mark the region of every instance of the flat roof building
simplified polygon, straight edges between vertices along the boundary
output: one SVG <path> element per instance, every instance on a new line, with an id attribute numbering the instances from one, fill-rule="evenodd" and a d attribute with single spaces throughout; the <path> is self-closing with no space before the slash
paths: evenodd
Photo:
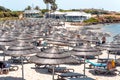
<path id="1" fill-rule="evenodd" d="M 49 14 L 48 13 L 45 15 L 47 19 L 49 17 L 50 18 L 61 19 L 65 19 L 65 21 L 74 22 L 81 22 L 90 18 L 91 18 L 91 14 L 90 14 L 83 12 L 78 11 L 80 12 L 75 11 L 77 12 L 62 12 L 56 11 L 54 12 L 53 12 Z"/>
<path id="2" fill-rule="evenodd" d="M 39 18 L 40 16 L 41 11 L 40 10 L 36 10 L 32 9 L 33 10 L 25 10 L 24 13 L 23 13 L 25 18 Z"/>

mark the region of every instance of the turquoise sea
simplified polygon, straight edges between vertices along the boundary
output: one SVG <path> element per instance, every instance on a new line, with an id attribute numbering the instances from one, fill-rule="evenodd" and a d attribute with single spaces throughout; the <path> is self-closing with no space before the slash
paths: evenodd
<path id="1" fill-rule="evenodd" d="M 104 33 L 105 32 L 110 32 L 111 36 L 111 37 L 107 39 L 110 41 L 114 40 L 113 39 L 113 35 L 114 36 L 118 34 L 120 34 L 120 23 L 118 24 L 119 23 L 115 24 L 107 24 L 103 25 L 102 29 Z"/>

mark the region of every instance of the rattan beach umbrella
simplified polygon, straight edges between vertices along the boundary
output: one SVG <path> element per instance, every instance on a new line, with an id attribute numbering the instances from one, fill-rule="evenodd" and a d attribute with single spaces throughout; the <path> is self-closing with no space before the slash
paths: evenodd
<path id="1" fill-rule="evenodd" d="M 84 27 L 83 28 L 83 29 L 90 30 L 98 30 L 102 28 L 99 26 L 86 26 Z"/>
<path id="2" fill-rule="evenodd" d="M 0 50 L 4 51 L 5 49 L 6 51 L 5 46 L 1 45 L 0 45 Z"/>
<path id="3" fill-rule="evenodd" d="M 114 40 L 110 43 L 120 45 L 120 40 L 116 39 L 117 40 Z"/>
<path id="4" fill-rule="evenodd" d="M 0 36 L 2 36 L 3 35 L 3 31 L 1 29 L 0 31 Z"/>
<path id="5" fill-rule="evenodd" d="M 32 36 L 34 39 L 45 38 L 43 35 L 43 33 L 38 30 L 35 30 L 32 35 Z"/>
<path id="6" fill-rule="evenodd" d="M 94 33 L 90 31 L 85 30 L 83 29 L 80 33 L 81 35 L 90 36 L 94 36 Z"/>
<path id="7" fill-rule="evenodd" d="M 65 63 L 78 62 L 72 57 L 71 57 L 69 52 L 65 52 L 61 50 L 59 50 L 59 49 L 55 47 L 52 47 L 40 53 L 35 56 L 32 56 L 30 59 L 30 61 L 36 63 L 43 64 L 47 65 L 46 64 L 52 65 L 65 64 Z M 53 79 L 51 80 L 54 80 L 54 65 L 53 68 L 53 78 L 52 76 Z"/>
<path id="8" fill-rule="evenodd" d="M 67 41 L 63 39 L 64 38 L 58 35 L 52 35 L 51 37 L 47 38 L 46 37 L 47 43 L 59 46 L 68 46 L 69 45 Z M 52 38 L 52 36 L 53 36 L 53 37 Z"/>
<path id="9" fill-rule="evenodd" d="M 20 34 L 21 33 L 11 32 L 9 34 L 10 37 L 15 38 L 19 36 Z"/>
<path id="10" fill-rule="evenodd" d="M 119 50 L 120 52 L 120 45 L 117 44 L 112 42 L 112 43 L 101 44 L 99 47 L 99 49 L 107 50 L 108 52 L 108 60 L 109 58 L 109 52 L 114 52 L 115 54 L 115 61 L 116 59 L 116 54 Z"/>
<path id="11" fill-rule="evenodd" d="M 79 56 L 84 56 L 84 76 L 85 74 L 85 62 L 86 56 L 97 56 L 103 53 L 100 52 L 100 51 L 94 48 L 89 45 L 85 45 L 81 46 L 78 46 L 74 47 L 72 51 L 71 50 L 72 55 Z"/>
<path id="12" fill-rule="evenodd" d="M 3 47 L 8 46 L 15 44 L 16 44 L 15 38 L 13 38 L 9 37 L 7 33 L 4 33 L 0 38 L 0 45 L 5 46 Z M 5 53 L 4 56 L 3 61 L 5 61 Z M 6 50 L 6 49 L 5 48 L 5 50 Z"/>
<path id="13" fill-rule="evenodd" d="M 20 40 L 27 42 L 33 42 L 33 39 L 31 35 L 27 34 L 23 34 L 25 33 L 21 34 L 17 37 L 18 42 Z"/>
<path id="14" fill-rule="evenodd" d="M 87 36 L 82 40 L 92 42 L 100 42 L 100 41 L 97 37 L 93 36 Z"/>
<path id="15" fill-rule="evenodd" d="M 110 33 L 107 33 L 107 32 L 102 35 L 106 37 L 111 37 Z"/>
<path id="16" fill-rule="evenodd" d="M 31 44 L 29 43 L 27 43 L 23 41 L 19 41 L 18 43 L 11 46 L 5 51 L 3 52 L 6 54 L 12 56 L 17 56 L 21 57 L 21 59 L 22 65 L 21 63 L 22 67 L 22 79 L 24 80 L 24 73 L 23 60 L 23 56 L 30 56 L 34 54 L 35 56 L 35 54 L 40 52 L 40 50 Z"/>
<path id="17" fill-rule="evenodd" d="M 116 40 L 120 40 L 120 34 L 118 34 L 114 36 L 113 39 Z"/>
<path id="18" fill-rule="evenodd" d="M 85 42 L 80 38 L 76 37 L 74 38 L 69 38 L 68 37 L 67 42 L 72 45 L 69 45 L 73 47 L 75 43 L 75 47 L 77 45 L 83 44 Z"/>
<path id="19" fill-rule="evenodd" d="M 12 38 L 8 36 L 8 33 L 4 33 L 0 38 L 0 45 L 9 46 L 13 44 L 14 44 L 15 40 L 15 38 Z"/>
<path id="20" fill-rule="evenodd" d="M 98 49 L 95 48 L 88 45 L 84 45 L 82 46 L 78 46 L 74 47 L 72 51 L 74 52 L 73 55 L 80 56 L 96 56 L 101 54 L 100 50 L 99 52 Z"/>
<path id="21" fill-rule="evenodd" d="M 47 41 L 48 44 L 52 44 L 54 47 L 54 45 L 61 46 L 69 46 L 69 44 L 65 41 L 61 41 L 63 40 L 59 41 L 61 40 L 55 40 L 51 41 Z"/>

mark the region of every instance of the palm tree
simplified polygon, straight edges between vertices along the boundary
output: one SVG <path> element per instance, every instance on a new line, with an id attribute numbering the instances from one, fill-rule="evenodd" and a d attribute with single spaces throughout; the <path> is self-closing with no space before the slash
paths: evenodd
<path id="1" fill-rule="evenodd" d="M 58 8 L 56 3 L 52 3 L 51 6 L 51 10 L 52 10 L 54 11 Z"/>
<path id="2" fill-rule="evenodd" d="M 43 0 L 46 5 L 46 10 L 49 10 L 49 0 Z"/>
<path id="3" fill-rule="evenodd" d="M 43 0 L 46 5 L 46 9 L 49 10 L 49 4 L 51 4 L 55 3 L 55 0 Z"/>
<path id="4" fill-rule="evenodd" d="M 49 13 L 49 4 L 54 4 L 55 2 L 55 0 L 43 0 L 46 5 L 46 9 L 48 12 Z M 49 18 L 49 14 L 48 15 Z"/>

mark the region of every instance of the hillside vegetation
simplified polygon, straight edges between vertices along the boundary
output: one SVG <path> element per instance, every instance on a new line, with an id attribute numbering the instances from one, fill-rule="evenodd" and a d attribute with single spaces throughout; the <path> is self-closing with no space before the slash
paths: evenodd
<path id="1" fill-rule="evenodd" d="M 4 18 L 13 17 L 18 17 L 21 12 L 22 11 L 11 11 L 11 10 L 6 8 L 2 6 L 0 6 L 0 18 Z"/>

